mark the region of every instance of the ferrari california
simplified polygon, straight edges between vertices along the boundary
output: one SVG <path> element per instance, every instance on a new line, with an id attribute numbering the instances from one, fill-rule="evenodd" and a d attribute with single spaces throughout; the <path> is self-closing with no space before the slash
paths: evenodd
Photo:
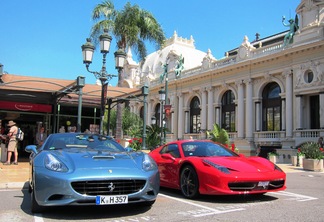
<path id="1" fill-rule="evenodd" d="M 148 153 L 157 163 L 160 174 L 160 186 L 165 187 L 179 189 L 186 198 L 196 198 L 199 194 L 214 195 L 230 195 L 253 194 L 263 194 L 268 192 L 272 192 L 285 190 L 286 174 L 276 165 L 264 158 L 260 157 L 247 157 L 238 154 L 220 144 L 204 140 L 179 140 L 164 145 Z"/>
<path id="2" fill-rule="evenodd" d="M 39 148 L 35 145 L 29 145 L 24 149 L 30 153 L 30 169 L 29 190 L 31 194 L 31 208 L 32 212 L 39 212 L 48 206 L 81 205 L 108 205 L 138 203 L 150 206 L 155 202 L 160 186 L 159 173 L 155 161 L 147 154 L 143 152 L 129 152 L 112 138 L 106 136 L 90 134 L 69 133 L 50 134 L 43 145 Z"/>

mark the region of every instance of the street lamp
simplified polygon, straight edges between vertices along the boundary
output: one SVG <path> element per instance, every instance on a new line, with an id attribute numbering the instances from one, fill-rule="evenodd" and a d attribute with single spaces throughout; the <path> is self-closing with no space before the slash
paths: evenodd
<path id="1" fill-rule="evenodd" d="M 160 145 L 162 145 L 162 141 L 164 129 L 164 104 L 163 106 L 165 99 L 165 92 L 162 87 L 162 89 L 157 93 L 159 93 L 161 106 L 160 107 L 160 124 L 161 130 Z"/>
<path id="2" fill-rule="evenodd" d="M 82 50 L 83 58 L 83 62 L 86 66 L 87 71 L 93 74 L 96 78 L 100 80 L 102 88 L 101 91 L 101 103 L 100 118 L 101 116 L 100 123 L 100 134 L 103 134 L 103 125 L 105 106 L 105 99 L 107 92 L 107 86 L 109 81 L 114 77 L 116 77 L 116 75 L 108 74 L 106 70 L 106 57 L 109 52 L 110 46 L 110 45 L 112 38 L 108 33 L 108 29 L 104 29 L 104 33 L 99 37 L 100 43 L 100 51 L 103 55 L 102 67 L 100 71 L 98 72 L 89 70 L 89 67 L 92 62 L 94 50 L 95 48 L 93 44 L 91 43 L 91 39 L 87 37 L 87 42 L 81 46 Z M 117 62 L 118 59 L 118 64 L 116 63 L 116 68 L 117 68 L 122 64 L 123 64 L 126 57 L 125 52 L 124 55 L 116 53 L 115 52 L 116 62 Z"/>
<path id="3" fill-rule="evenodd" d="M 118 71 L 118 86 L 121 86 L 120 83 L 123 80 L 122 71 L 125 62 L 126 54 L 120 47 L 114 54 L 115 56 L 115 67 Z M 116 133 L 115 137 L 117 140 L 121 139 L 122 129 L 122 110 L 121 103 L 117 103 L 117 109 L 116 128 Z"/>
<path id="4" fill-rule="evenodd" d="M 77 132 L 81 132 L 81 121 L 82 105 L 82 89 L 85 85 L 85 77 L 81 76 L 78 76 L 77 79 L 78 95 L 79 93 L 78 102 L 78 115 L 77 128 Z"/>
<path id="5" fill-rule="evenodd" d="M 143 113 L 144 111 L 143 120 L 143 133 L 142 138 L 143 136 L 142 141 L 142 149 L 144 150 L 148 149 L 146 147 L 146 136 L 147 138 L 146 129 L 146 123 L 147 107 L 147 97 L 149 93 L 149 89 L 147 85 L 146 84 L 142 87 L 143 103 L 144 109 Z"/>

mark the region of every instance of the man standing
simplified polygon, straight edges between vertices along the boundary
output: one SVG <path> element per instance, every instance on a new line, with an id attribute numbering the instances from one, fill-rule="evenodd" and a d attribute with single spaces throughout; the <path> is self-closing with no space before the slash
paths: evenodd
<path id="1" fill-rule="evenodd" d="M 13 164 L 16 165 L 18 165 L 18 152 L 17 148 L 18 142 L 16 139 L 16 135 L 18 132 L 18 127 L 17 127 L 15 122 L 11 120 L 10 120 L 7 126 L 10 127 L 9 133 L 7 135 L 9 139 L 8 148 L 8 155 L 7 162 L 4 163 L 4 165 L 8 165 L 12 164 L 10 163 L 12 155 L 13 152 L 14 154 L 14 160 Z"/>
<path id="2" fill-rule="evenodd" d="M 36 134 L 36 139 L 38 147 L 42 146 L 43 144 L 43 143 L 47 137 L 47 133 L 46 135 L 44 127 L 41 127 L 40 130 L 41 131 Z"/>

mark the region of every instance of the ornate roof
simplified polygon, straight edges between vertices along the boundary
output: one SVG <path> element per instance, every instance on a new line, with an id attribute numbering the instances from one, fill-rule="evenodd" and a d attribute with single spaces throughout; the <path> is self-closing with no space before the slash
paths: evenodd
<path id="1" fill-rule="evenodd" d="M 184 59 L 184 70 L 186 70 L 201 66 L 203 58 L 206 56 L 206 53 L 196 49 L 194 45 L 194 40 L 192 36 L 188 39 L 183 38 L 178 36 L 175 30 L 172 37 L 166 40 L 162 48 L 159 50 L 152 53 L 147 56 L 141 70 L 142 72 L 142 76 L 145 76 L 152 80 L 159 78 L 164 71 L 162 66 L 168 63 L 168 72 L 173 71 L 177 63 L 178 58 L 182 55 Z"/>

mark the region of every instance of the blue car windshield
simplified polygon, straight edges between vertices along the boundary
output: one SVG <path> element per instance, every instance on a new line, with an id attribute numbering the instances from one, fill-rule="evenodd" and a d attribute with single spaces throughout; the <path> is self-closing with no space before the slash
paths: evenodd
<path id="1" fill-rule="evenodd" d="M 186 142 L 182 143 L 182 148 L 183 152 L 186 157 L 192 156 L 203 157 L 209 157 L 213 156 L 226 157 L 238 156 L 239 155 L 233 152 L 229 149 L 219 144 L 213 143 L 215 142 L 203 141 L 189 141 L 191 142 Z"/>
<path id="2" fill-rule="evenodd" d="M 116 142 L 113 138 L 96 134 L 68 133 L 64 133 L 60 134 L 51 134 L 46 141 L 43 147 L 44 150 L 70 149 L 88 149 L 105 151 L 116 152 L 123 152 L 126 150 L 120 144 Z"/>

